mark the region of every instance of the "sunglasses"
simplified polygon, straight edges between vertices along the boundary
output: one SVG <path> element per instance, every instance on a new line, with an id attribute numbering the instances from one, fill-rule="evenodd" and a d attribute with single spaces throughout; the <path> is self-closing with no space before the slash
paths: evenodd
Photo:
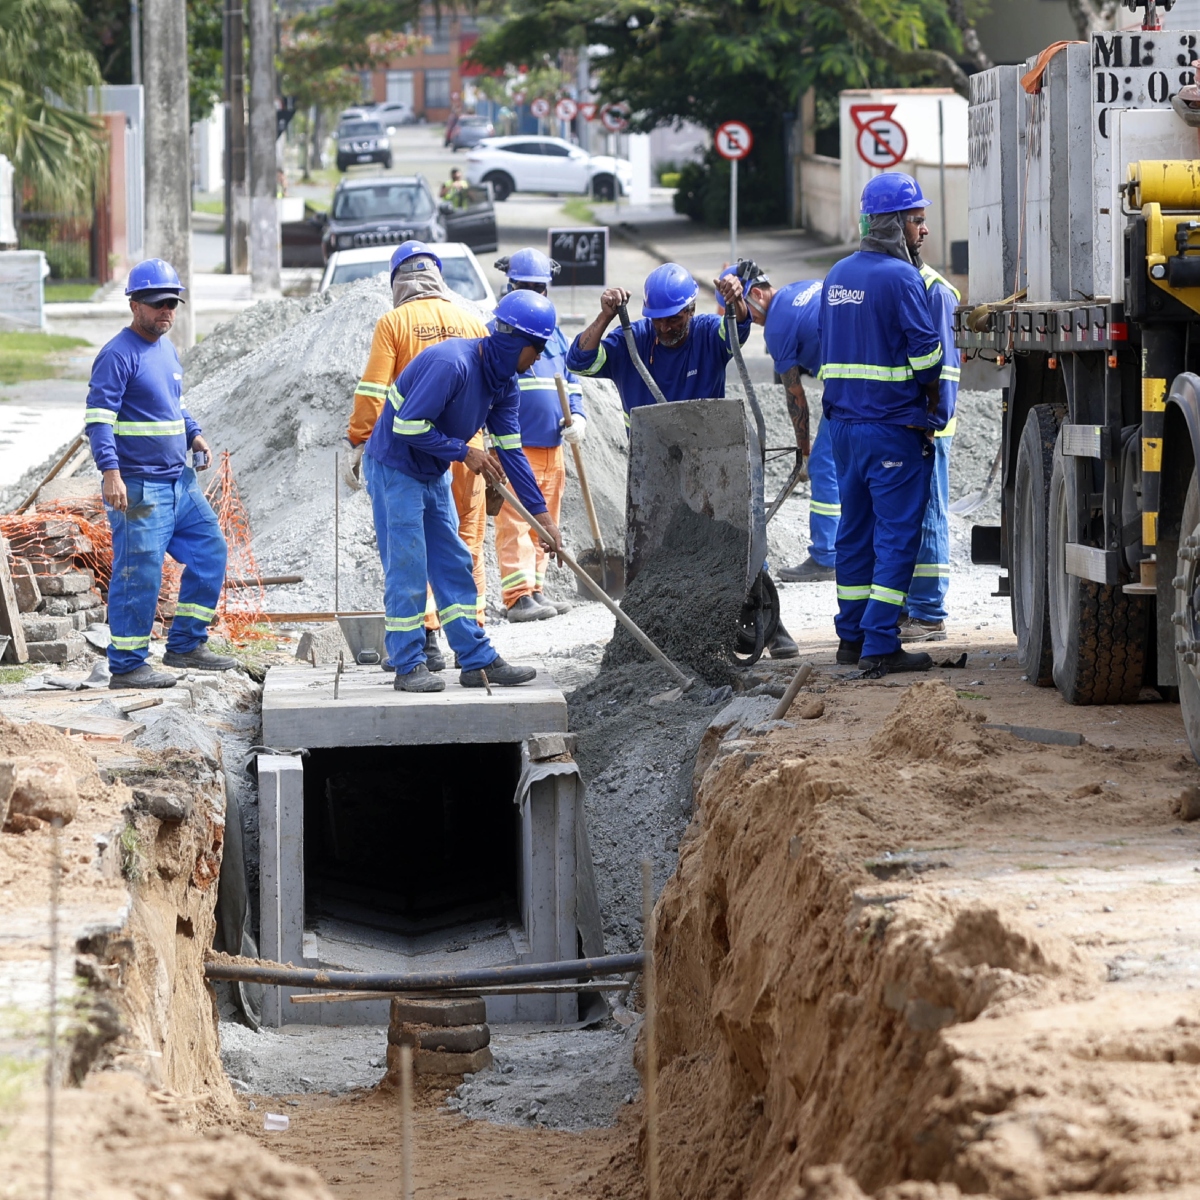
<path id="1" fill-rule="evenodd" d="M 142 302 L 147 307 L 157 310 L 165 308 L 172 310 L 176 309 L 179 303 L 178 298 L 169 298 L 153 302 Z"/>

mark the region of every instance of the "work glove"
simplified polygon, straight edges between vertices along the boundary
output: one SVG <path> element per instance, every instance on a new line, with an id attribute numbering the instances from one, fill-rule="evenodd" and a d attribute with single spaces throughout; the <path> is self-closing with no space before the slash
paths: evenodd
<path id="1" fill-rule="evenodd" d="M 578 414 L 572 414 L 572 424 L 566 425 L 564 421 L 560 421 L 560 427 L 563 439 L 571 445 L 580 445 L 585 438 L 587 423 L 586 419 Z"/>
<path id="2" fill-rule="evenodd" d="M 340 471 L 343 482 L 353 491 L 360 490 L 362 486 L 361 475 L 361 461 L 366 443 L 355 445 L 344 437 L 341 441 L 339 447 L 341 455 Z"/>

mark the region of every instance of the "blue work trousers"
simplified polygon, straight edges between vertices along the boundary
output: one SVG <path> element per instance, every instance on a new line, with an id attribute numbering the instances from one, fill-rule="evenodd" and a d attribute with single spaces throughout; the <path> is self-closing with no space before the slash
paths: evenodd
<path id="1" fill-rule="evenodd" d="M 944 621 L 948 616 L 945 602 L 950 580 L 949 513 L 949 459 L 953 437 L 937 437 L 934 441 L 934 464 L 929 497 L 923 520 L 920 547 L 906 606 L 909 616 L 928 622 Z"/>
<path id="2" fill-rule="evenodd" d="M 225 577 L 227 546 L 216 516 L 201 491 L 194 470 L 187 467 L 176 481 L 123 477 L 129 502 L 125 513 L 105 505 L 113 541 L 113 567 L 108 596 L 108 619 L 112 636 L 107 657 L 112 674 L 128 674 L 146 662 L 161 583 L 165 553 L 184 566 L 178 602 L 167 641 L 167 650 L 184 654 L 207 641 L 207 627 L 214 618 Z"/>
<path id="3" fill-rule="evenodd" d="M 448 471 L 434 481 L 421 482 L 364 454 L 363 465 L 374 512 L 379 549 L 385 573 L 385 621 L 387 657 L 399 674 L 407 674 L 424 662 L 426 594 L 427 583 L 432 588 L 444 632 L 462 671 L 488 667 L 498 655 L 477 620 L 477 595 L 471 553 L 458 534 L 458 516 L 453 502 Z"/>
<path id="4" fill-rule="evenodd" d="M 862 643 L 862 657 L 884 657 L 900 649 L 898 624 L 914 570 L 920 544 L 923 517 L 928 500 L 934 448 L 921 431 L 895 425 L 828 420 L 843 505 L 836 546 L 836 576 L 839 611 L 835 624 L 840 639 Z"/>
<path id="5" fill-rule="evenodd" d="M 841 503 L 831 438 L 822 420 L 812 444 L 808 467 L 810 482 L 810 555 L 815 562 L 826 568 L 835 566 L 837 533 L 841 512 Z"/>

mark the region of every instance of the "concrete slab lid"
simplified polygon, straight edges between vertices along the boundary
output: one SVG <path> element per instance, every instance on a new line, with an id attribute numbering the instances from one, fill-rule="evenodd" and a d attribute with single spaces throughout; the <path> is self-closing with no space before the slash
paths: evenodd
<path id="1" fill-rule="evenodd" d="M 333 698 L 335 666 L 282 665 L 271 667 L 265 679 L 262 704 L 263 743 L 278 748 L 518 742 L 535 733 L 566 731 L 567 725 L 566 699 L 542 664 L 534 663 L 540 673 L 531 683 L 512 688 L 493 687 L 491 696 L 483 689 L 464 689 L 459 685 L 457 671 L 447 670 L 442 675 L 448 687 L 441 693 L 416 695 L 393 690 L 392 676 L 375 667 L 346 667 L 340 678 L 337 700 Z"/>

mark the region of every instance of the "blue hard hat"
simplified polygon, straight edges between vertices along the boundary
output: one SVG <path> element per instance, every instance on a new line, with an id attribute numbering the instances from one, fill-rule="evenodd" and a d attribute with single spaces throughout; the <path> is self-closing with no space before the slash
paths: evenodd
<path id="1" fill-rule="evenodd" d="M 182 284 L 176 271 L 171 265 L 162 259 L 155 258 L 142 261 L 131 269 L 125 295 L 134 296 L 147 302 L 172 297 L 181 298 L 181 293 L 186 290 Z"/>
<path id="2" fill-rule="evenodd" d="M 494 319 L 501 332 L 516 331 L 535 341 L 545 343 L 552 335 L 558 322 L 553 302 L 538 293 L 527 289 L 515 289 L 501 298 L 494 312 Z"/>
<path id="3" fill-rule="evenodd" d="M 536 248 L 524 248 L 514 253 L 507 261 L 507 265 L 504 269 L 509 280 L 513 282 L 539 283 L 549 285 L 554 277 L 561 269 L 559 264 Z"/>
<path id="4" fill-rule="evenodd" d="M 686 268 L 676 263 L 667 263 L 655 269 L 645 280 L 644 291 L 643 315 L 650 318 L 664 318 L 676 315 L 693 302 L 699 290 L 696 282 Z"/>
<path id="5" fill-rule="evenodd" d="M 873 177 L 864 187 L 861 199 L 861 212 L 865 215 L 871 215 L 906 211 L 912 209 L 929 207 L 931 202 L 925 198 L 916 180 L 908 174 L 897 172 L 887 172 Z"/>
<path id="6" fill-rule="evenodd" d="M 390 262 L 391 271 L 390 278 L 394 277 L 401 264 L 419 256 L 426 256 L 434 262 L 440 272 L 442 268 L 442 261 L 424 242 L 413 239 L 403 243 L 393 252 Z"/>

